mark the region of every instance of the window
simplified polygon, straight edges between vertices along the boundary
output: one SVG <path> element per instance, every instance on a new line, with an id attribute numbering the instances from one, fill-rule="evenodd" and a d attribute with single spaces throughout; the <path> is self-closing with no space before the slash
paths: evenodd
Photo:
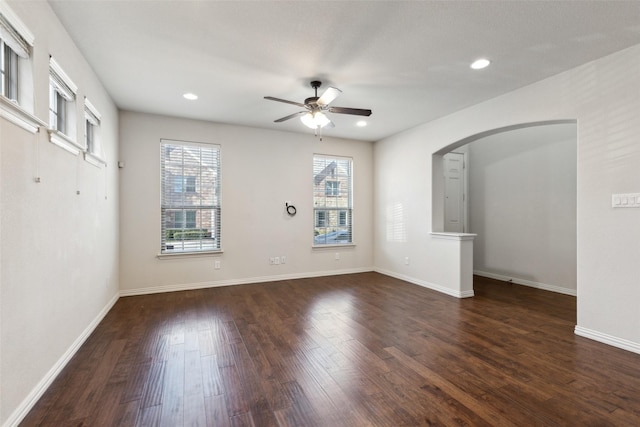
<path id="1" fill-rule="evenodd" d="M 99 168 L 107 164 L 102 149 L 100 135 L 101 116 L 97 110 L 89 100 L 85 96 L 84 103 L 84 159 L 89 163 Z"/>
<path id="2" fill-rule="evenodd" d="M 69 142 L 75 144 L 75 121 L 74 110 L 77 87 L 65 73 L 53 58 L 50 58 L 50 91 L 49 114 L 49 123 L 50 129 L 66 136 Z"/>
<path id="3" fill-rule="evenodd" d="M 183 229 L 191 229 L 196 228 L 196 222 L 197 210 L 181 210 L 179 211 L 174 211 L 169 213 L 168 221 L 171 223 L 172 228 Z"/>
<path id="4" fill-rule="evenodd" d="M 61 133 L 66 134 L 67 130 L 66 116 L 67 104 L 65 99 L 56 89 L 54 85 L 50 85 L 50 102 L 49 109 L 50 125 L 51 129 L 57 130 Z"/>
<path id="5" fill-rule="evenodd" d="M 0 1 L 0 116 L 18 126 L 32 133 L 36 133 L 42 124 L 40 120 L 33 115 L 34 106 L 32 65 L 30 56 L 34 41 L 34 37 L 24 24 L 4 1 Z"/>
<path id="6" fill-rule="evenodd" d="M 184 253 L 192 253 L 221 250 L 220 146 L 211 144 L 187 142 L 162 139 L 160 152 L 161 166 L 161 254 Z"/>
<path id="7" fill-rule="evenodd" d="M 339 214 L 339 226 L 347 226 L 348 222 L 347 217 L 347 211 L 340 211 Z"/>
<path id="8" fill-rule="evenodd" d="M 18 55 L 0 38 L 0 66 L 1 94 L 12 101 L 17 102 L 18 98 Z"/>
<path id="9" fill-rule="evenodd" d="M 325 192 L 326 196 L 338 196 L 339 194 L 339 181 L 331 181 L 327 180 L 326 183 Z"/>
<path id="10" fill-rule="evenodd" d="M 326 227 L 327 222 L 326 224 L 327 212 L 325 211 L 316 211 L 316 227 L 320 228 L 325 227 Z"/>
<path id="11" fill-rule="evenodd" d="M 19 58 L 29 58 L 33 37 L 19 20 L 5 5 L 0 10 L 0 93 L 5 97 L 17 103 L 18 102 L 19 78 Z M 22 33 L 27 34 L 27 38 L 23 37 Z M 20 31 L 15 27 L 22 28 Z"/>
<path id="12" fill-rule="evenodd" d="M 353 243 L 352 234 L 352 159 L 350 158 L 315 155 L 313 161 L 313 188 L 315 225 L 314 230 L 314 245 L 320 246 L 322 245 L 349 244 Z"/>
<path id="13" fill-rule="evenodd" d="M 98 136 L 101 118 L 101 116 L 95 107 L 91 104 L 87 98 L 85 98 L 84 112 L 85 116 L 85 147 L 87 152 L 95 155 L 99 153 L 98 140 Z"/>
<path id="14" fill-rule="evenodd" d="M 173 179 L 173 190 L 175 193 L 179 193 L 183 192 L 192 193 L 196 191 L 196 176 L 179 176 L 175 176 L 171 179 Z"/>

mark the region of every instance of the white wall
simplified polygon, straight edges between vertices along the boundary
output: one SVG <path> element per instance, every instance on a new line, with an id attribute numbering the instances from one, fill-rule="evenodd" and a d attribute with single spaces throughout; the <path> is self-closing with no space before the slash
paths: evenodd
<path id="1" fill-rule="evenodd" d="M 102 115 L 101 135 L 108 168 L 99 168 L 49 142 L 45 128 L 34 135 L 0 117 L 0 294 L 1 312 L 0 363 L 0 425 L 12 425 L 24 412 L 52 378 L 72 349 L 80 343 L 96 320 L 111 306 L 118 294 L 118 217 L 117 178 L 114 162 L 117 158 L 117 139 L 118 117 L 114 104 L 57 19 L 46 2 L 11 2 L 10 6 L 35 36 L 33 55 L 33 71 L 35 83 L 35 115 L 43 121 L 48 121 L 48 93 L 49 57 L 51 53 L 79 87 L 76 114 L 83 118 L 83 99 L 86 94 Z M 78 135 L 82 135 L 82 123 L 78 123 Z M 34 181 L 35 176 L 41 177 L 41 184 Z"/>
<path id="2" fill-rule="evenodd" d="M 640 129 L 640 45 L 625 50 L 448 116 L 422 125 L 376 143 L 374 148 L 375 170 L 375 249 L 374 256 L 376 268 L 420 282 L 439 284 L 437 243 L 428 234 L 431 226 L 432 170 L 431 158 L 434 153 L 474 135 L 494 129 L 525 123 L 553 120 L 578 120 L 577 203 L 577 255 L 578 333 L 635 351 L 640 352 L 640 311 L 636 308 L 640 297 L 636 264 L 640 256 L 640 209 L 611 209 L 611 193 L 640 192 L 640 147 L 638 140 Z M 395 207 L 400 207 L 402 226 L 406 231 L 404 239 L 390 239 L 386 232 L 388 224 L 394 220 Z M 405 266 L 402 259 L 405 255 L 419 261 Z"/>
<path id="3" fill-rule="evenodd" d="M 564 293 L 576 295 L 576 173 L 577 155 L 576 124 L 556 124 L 552 125 L 530 127 L 497 134 L 477 140 L 467 145 L 469 152 L 468 170 L 469 178 L 469 232 L 477 234 L 474 243 L 474 271 L 479 274 Z"/>
<path id="4" fill-rule="evenodd" d="M 264 130 L 123 111 L 120 116 L 121 159 L 126 165 L 120 172 L 120 281 L 123 294 L 132 294 L 340 273 L 371 270 L 373 265 L 372 209 L 373 145 L 368 142 L 334 139 L 325 135 L 322 142 L 310 131 L 308 135 Z M 221 144 L 222 191 L 222 255 L 157 258 L 160 248 L 160 191 L 159 146 L 161 138 Z M 312 157 L 314 153 L 353 157 L 354 166 L 354 247 L 313 249 Z M 285 255 L 287 260 L 285 265 L 269 265 L 269 257 Z M 294 218 L 285 213 L 285 201 L 293 202 L 298 212 Z M 214 270 L 214 260 L 221 260 L 221 269 Z M 336 251 L 340 253 L 340 260 L 334 260 Z"/>

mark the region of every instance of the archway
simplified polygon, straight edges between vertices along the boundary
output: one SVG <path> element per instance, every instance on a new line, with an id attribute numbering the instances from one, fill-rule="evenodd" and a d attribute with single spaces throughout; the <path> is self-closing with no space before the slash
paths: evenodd
<path id="1" fill-rule="evenodd" d="M 472 256 L 475 260 L 473 272 L 479 275 L 576 296 L 576 169 L 577 120 L 555 120 L 520 124 L 486 131 L 450 144 L 433 155 L 433 186 L 432 191 L 433 231 L 445 233 L 445 211 L 443 155 L 463 147 L 472 153 L 470 162 L 473 170 L 471 187 L 472 209 L 475 213 L 475 222 L 467 231 L 477 234 Z M 527 128 L 545 127 L 539 130 Z"/>

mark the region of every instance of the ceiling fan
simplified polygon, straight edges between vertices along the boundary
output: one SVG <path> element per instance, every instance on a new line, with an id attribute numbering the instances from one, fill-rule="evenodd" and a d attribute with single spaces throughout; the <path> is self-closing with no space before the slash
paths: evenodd
<path id="1" fill-rule="evenodd" d="M 318 88 L 323 84 L 319 81 L 311 81 L 310 84 L 315 91 L 315 96 L 308 98 L 302 103 L 286 100 L 265 95 L 264 99 L 291 104 L 304 108 L 305 110 L 294 113 L 276 120 L 274 122 L 279 123 L 299 116 L 301 120 L 308 128 L 315 129 L 326 127 L 334 127 L 333 122 L 329 119 L 325 113 L 330 112 L 328 113 L 346 114 L 364 116 L 370 116 L 373 112 L 369 109 L 362 109 L 330 106 L 329 104 L 340 95 L 341 90 L 330 86 L 319 98 L 318 95 Z"/>

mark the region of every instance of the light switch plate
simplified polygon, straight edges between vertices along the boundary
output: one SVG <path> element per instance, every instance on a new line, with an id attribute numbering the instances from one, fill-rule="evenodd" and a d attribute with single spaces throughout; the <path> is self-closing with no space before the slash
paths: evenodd
<path id="1" fill-rule="evenodd" d="M 612 208 L 640 208 L 640 193 L 626 193 L 622 194 L 612 194 Z"/>

